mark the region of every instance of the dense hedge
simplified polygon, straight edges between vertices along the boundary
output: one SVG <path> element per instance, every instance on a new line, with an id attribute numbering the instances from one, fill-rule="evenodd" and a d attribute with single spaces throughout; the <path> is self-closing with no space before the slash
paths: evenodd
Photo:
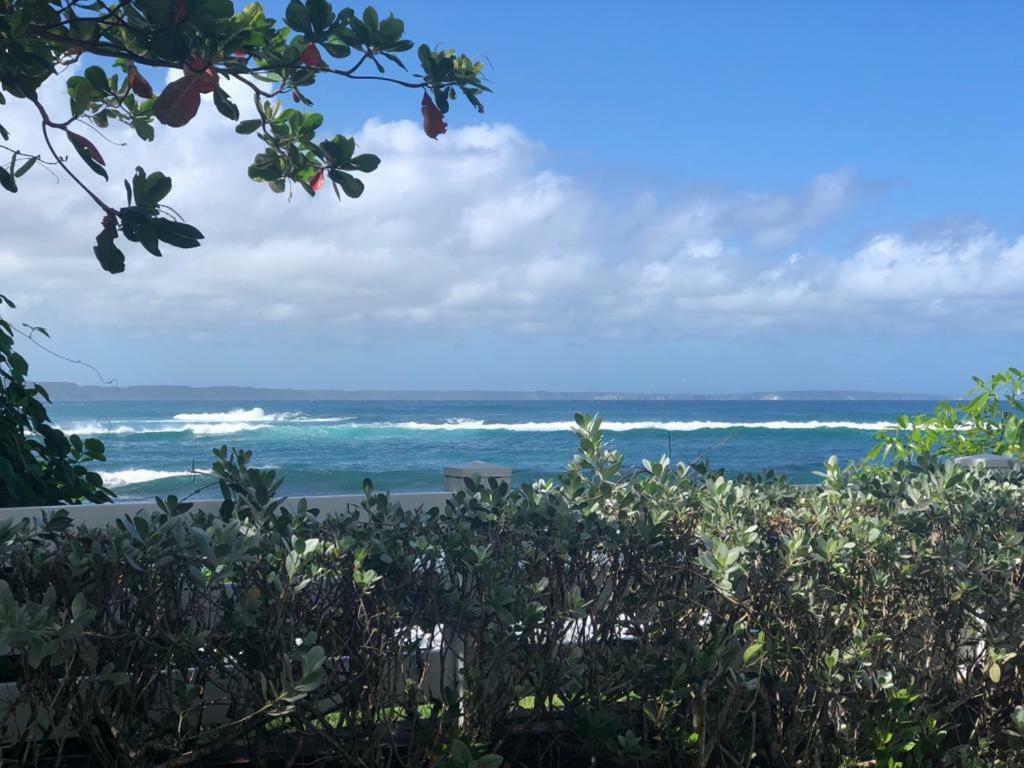
<path id="1" fill-rule="evenodd" d="M 0 629 L 14 651 L 21 729 L 3 754 L 7 759 L 44 757 L 84 747 L 99 765 L 185 765 L 238 748 L 255 758 L 330 756 L 333 765 L 570 765 L 716 766 L 1016 766 L 1024 762 L 1024 600 L 1024 474 L 998 477 L 934 465 L 848 470 L 829 463 L 819 489 L 797 489 L 775 478 L 728 480 L 660 462 L 623 472 L 620 457 L 602 447 L 598 423 L 581 419 L 581 453 L 560 479 L 519 488 L 470 486 L 443 509 L 401 510 L 368 487 L 363 516 L 325 520 L 301 503 L 279 503 L 274 473 L 247 468 L 248 454 L 220 454 L 214 468 L 226 497 L 219 515 L 202 514 L 170 498 L 162 510 L 101 530 L 79 529 L 61 515 L 0 530 Z M 437 684 L 440 667 L 458 671 L 457 686 Z"/>

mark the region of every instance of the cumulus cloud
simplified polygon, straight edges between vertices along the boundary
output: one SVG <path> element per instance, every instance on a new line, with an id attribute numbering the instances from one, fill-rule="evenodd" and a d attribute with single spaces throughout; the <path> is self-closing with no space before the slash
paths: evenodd
<path id="1" fill-rule="evenodd" d="M 247 180 L 244 170 L 260 143 L 235 135 L 208 103 L 188 130 L 159 130 L 156 143 L 143 145 L 115 132 L 130 148 L 99 145 L 111 165 L 111 183 L 101 186 L 109 200 L 120 200 L 120 179 L 131 175 L 134 163 L 168 172 L 175 181 L 170 203 L 208 236 L 200 250 L 168 250 L 162 260 L 130 247 L 125 275 L 103 275 L 90 254 L 101 213 L 67 181 L 34 172 L 23 179 L 23 193 L 3 196 L 4 238 L 0 243 L 0 286 L 18 301 L 25 316 L 53 324 L 73 321 L 156 336 L 169 330 L 195 339 L 214 328 L 276 327 L 356 334 L 409 327 L 616 337 L 652 328 L 663 334 L 773 327 L 816 330 L 824 323 L 843 325 L 891 322 L 930 324 L 957 317 L 993 317 L 1024 288 L 1024 246 L 982 228 L 925 240 L 881 233 L 849 253 L 827 254 L 814 246 L 813 238 L 855 201 L 860 187 L 848 168 L 809 178 L 802 192 L 695 193 L 668 202 L 646 194 L 625 208 L 581 180 L 549 168 L 542 145 L 510 124 L 455 126 L 439 142 L 429 141 L 413 121 L 370 122 L 336 129 L 354 131 L 361 150 L 383 156 L 361 200 L 337 202 L 327 189 L 313 200 L 299 190 L 291 201 Z M 5 107 L 4 121 L 18 140 L 33 136 L 35 120 L 22 103 Z M 70 310 L 53 319 L 54 305 Z"/>

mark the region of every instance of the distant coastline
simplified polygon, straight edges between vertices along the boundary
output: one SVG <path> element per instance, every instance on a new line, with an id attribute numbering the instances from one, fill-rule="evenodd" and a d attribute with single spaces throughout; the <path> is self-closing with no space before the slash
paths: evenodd
<path id="1" fill-rule="evenodd" d="M 67 382 L 40 382 L 47 390 L 53 400 L 60 402 L 143 401 L 222 401 L 226 402 L 323 401 L 471 401 L 475 402 L 582 401 L 889 401 L 948 400 L 950 396 L 849 390 L 799 391 L 779 391 L 724 394 L 520 391 L 374 390 L 298 389 L 233 386 L 142 385 L 116 387 L 78 384 Z"/>

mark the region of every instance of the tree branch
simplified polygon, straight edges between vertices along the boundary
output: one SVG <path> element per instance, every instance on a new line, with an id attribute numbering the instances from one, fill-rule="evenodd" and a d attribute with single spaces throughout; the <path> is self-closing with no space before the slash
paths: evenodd
<path id="1" fill-rule="evenodd" d="M 42 118 L 42 131 L 44 140 L 55 160 L 69 177 L 81 188 L 85 191 L 88 196 L 107 214 L 116 215 L 116 211 L 100 199 L 69 167 L 53 146 L 48 133 L 48 127 L 54 127 L 67 133 L 67 123 L 59 124 L 51 121 L 45 109 L 36 97 L 29 97 L 30 101 L 35 105 Z"/>

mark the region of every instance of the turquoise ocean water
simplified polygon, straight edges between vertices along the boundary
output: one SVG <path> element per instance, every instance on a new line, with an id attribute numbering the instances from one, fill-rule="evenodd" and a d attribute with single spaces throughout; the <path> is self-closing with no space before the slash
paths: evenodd
<path id="1" fill-rule="evenodd" d="M 811 482 L 825 460 L 835 453 L 843 462 L 861 457 L 873 444 L 875 434 L 900 414 L 930 411 L 934 401 L 674 401 L 384 402 L 59 402 L 50 409 L 53 420 L 63 429 L 101 438 L 106 443 L 108 462 L 97 467 L 122 499 L 137 499 L 172 493 L 182 495 L 194 491 L 203 482 L 188 474 L 192 467 L 209 468 L 212 448 L 223 444 L 253 450 L 253 465 L 278 468 L 286 478 L 283 491 L 290 496 L 359 492 L 363 478 L 370 476 L 381 490 L 434 490 L 440 487 L 442 466 L 480 459 L 514 468 L 514 480 L 523 481 L 556 475 L 573 456 L 576 440 L 569 426 L 576 411 L 602 414 L 610 444 L 624 453 L 628 465 L 669 453 L 676 462 L 705 459 L 734 473 L 773 469 L 799 482 Z"/>

